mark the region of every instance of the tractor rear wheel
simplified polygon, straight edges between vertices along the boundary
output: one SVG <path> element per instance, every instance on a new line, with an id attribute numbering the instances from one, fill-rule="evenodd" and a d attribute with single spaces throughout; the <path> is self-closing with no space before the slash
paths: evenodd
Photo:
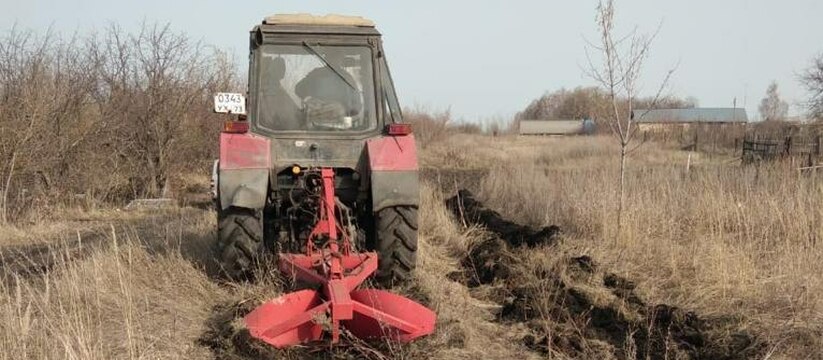
<path id="1" fill-rule="evenodd" d="M 383 284 L 389 286 L 395 283 L 401 283 L 409 280 L 416 265 L 416 258 L 418 246 L 418 208 L 414 206 L 395 206 L 382 209 L 376 213 L 375 226 L 376 241 L 374 250 L 378 253 L 379 260 L 376 275 L 377 280 Z"/>
<path id="2" fill-rule="evenodd" d="M 233 279 L 241 279 L 250 275 L 261 253 L 263 241 L 263 225 L 260 211 L 242 208 L 231 207 L 218 212 L 218 232 L 216 248 L 217 260 L 227 276 Z"/>

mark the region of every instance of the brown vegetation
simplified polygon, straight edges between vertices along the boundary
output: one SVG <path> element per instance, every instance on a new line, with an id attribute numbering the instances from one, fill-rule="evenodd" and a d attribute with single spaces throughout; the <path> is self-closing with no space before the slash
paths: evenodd
<path id="1" fill-rule="evenodd" d="M 571 90 L 563 89 L 547 93 L 534 100 L 524 109 L 516 114 L 515 121 L 522 120 L 542 119 L 551 120 L 578 119 L 591 119 L 596 122 L 601 133 L 609 133 L 609 127 L 601 115 L 610 107 L 610 101 L 605 93 L 597 87 L 579 87 Z M 692 108 L 697 106 L 697 101 L 691 98 L 683 99 L 672 96 L 662 97 L 655 103 L 653 98 L 635 98 L 633 107 L 642 109 L 657 108 Z"/>
<path id="2" fill-rule="evenodd" d="M 413 126 L 415 137 L 419 145 L 423 148 L 427 147 L 430 143 L 434 142 L 441 141 L 448 136 L 450 126 L 453 125 L 452 122 L 450 110 L 445 110 L 438 112 L 433 112 L 423 108 L 408 108 L 404 109 L 404 121 L 411 123 Z"/>
<path id="3" fill-rule="evenodd" d="M 99 34 L 68 38 L 51 33 L 40 34 L 13 28 L 0 39 L 0 158 L 0 222 L 24 220 L 36 206 L 72 203 L 117 202 L 140 196 L 160 196 L 168 193 L 171 178 L 187 171 L 207 169 L 206 164 L 216 151 L 216 135 L 220 125 L 218 119 L 208 111 L 214 91 L 237 88 L 235 68 L 223 53 L 208 50 L 185 35 L 173 32 L 168 26 L 146 25 L 138 33 L 127 33 L 114 26 Z"/>
<path id="4" fill-rule="evenodd" d="M 652 144 L 629 165 L 624 233 L 614 242 L 614 220 L 616 157 L 614 141 L 604 137 L 538 139 L 457 134 L 428 146 L 421 154 L 425 168 L 422 199 L 419 270 L 412 285 L 399 291 L 424 303 L 439 313 L 437 333 L 407 346 L 387 344 L 348 346 L 329 352 L 325 346 L 274 353 L 285 358 L 317 357 L 354 358 L 542 358 L 549 355 L 559 358 L 634 358 L 652 348 L 674 358 L 701 358 L 677 342 L 694 331 L 723 349 L 740 345 L 747 353 L 774 358 L 794 358 L 816 353 L 820 346 L 822 304 L 816 294 L 822 291 L 819 243 L 823 190 L 814 178 L 775 165 L 756 168 L 693 154 L 691 171 L 685 172 L 686 153 Z M 185 208 L 154 213 L 73 211 L 72 225 L 49 222 L 37 235 L 4 227 L 0 249 L 2 264 L 0 354 L 8 358 L 251 358 L 272 352 L 235 333 L 242 307 L 273 297 L 282 290 L 276 274 L 255 283 L 230 284 L 211 275 L 209 246 L 214 240 L 214 213 L 206 210 Z M 564 233 L 552 243 L 499 247 L 497 251 L 482 251 L 484 245 L 500 236 L 479 226 L 465 226 L 443 204 L 459 188 L 470 188 L 487 207 L 518 224 L 540 228 L 558 224 Z M 510 274 L 506 281 L 492 277 L 483 283 L 464 277 L 467 259 L 482 253 L 490 255 Z M 28 252 L 23 244 L 34 241 L 55 244 L 48 253 L 50 267 L 36 266 L 43 257 Z M 559 299 L 576 299 L 576 305 Z M 655 330 L 662 323 L 668 331 Z"/>
<path id="5" fill-rule="evenodd" d="M 590 256 L 601 268 L 633 281 L 640 297 L 647 303 L 672 305 L 707 316 L 732 320 L 733 328 L 752 333 L 767 344 L 768 351 L 790 358 L 816 352 L 819 346 L 821 303 L 814 294 L 822 290 L 816 278 L 823 270 L 814 259 L 820 256 L 817 241 L 820 235 L 822 189 L 815 178 L 799 174 L 779 164 L 757 168 L 747 167 L 718 158 L 693 157 L 692 171 L 686 172 L 686 152 L 668 151 L 653 144 L 630 164 L 627 179 L 627 203 L 623 234 L 614 242 L 614 182 L 609 180 L 617 173 L 614 146 L 602 139 L 576 138 L 535 141 L 530 149 L 520 142 L 499 141 L 486 147 L 495 147 L 506 160 L 497 160 L 479 187 L 478 196 L 509 219 L 536 226 L 558 224 L 564 231 L 564 238 L 556 247 L 532 254 L 543 262 L 565 256 Z"/>
<path id="6" fill-rule="evenodd" d="M 493 136 L 497 136 L 512 133 L 511 123 L 503 118 L 491 118 L 484 120 L 480 123 L 474 122 L 456 121 L 452 118 L 450 109 L 439 111 L 433 111 L 424 107 L 419 107 L 404 109 L 404 121 L 412 124 L 418 145 L 422 148 L 426 148 L 429 144 L 447 139 L 450 135 L 457 134 L 487 134 Z"/>

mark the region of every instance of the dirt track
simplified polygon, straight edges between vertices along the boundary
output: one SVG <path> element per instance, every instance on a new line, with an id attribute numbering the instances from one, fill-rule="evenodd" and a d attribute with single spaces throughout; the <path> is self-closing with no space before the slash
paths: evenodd
<path id="1" fill-rule="evenodd" d="M 123 241 L 127 239 L 138 241 L 150 252 L 157 253 L 178 249 L 192 261 L 211 270 L 214 265 L 202 250 L 202 244 L 211 244 L 213 233 L 201 231 L 191 224 L 192 220 L 201 217 L 206 210 L 198 208 L 182 208 L 180 209 L 147 210 L 137 210 L 121 218 L 106 220 L 82 221 L 71 221 L 73 231 L 54 234 L 33 244 L 19 244 L 0 246 L 0 267 L 6 275 L 14 274 L 25 277 L 39 276 L 50 270 L 59 262 L 68 262 L 81 260 L 93 250 L 112 245 L 112 241 Z"/>

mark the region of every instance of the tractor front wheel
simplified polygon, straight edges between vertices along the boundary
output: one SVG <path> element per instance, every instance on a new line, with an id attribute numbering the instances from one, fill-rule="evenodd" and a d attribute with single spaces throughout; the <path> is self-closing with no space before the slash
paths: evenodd
<path id="1" fill-rule="evenodd" d="M 395 206 L 382 209 L 376 213 L 375 228 L 376 237 L 375 248 L 379 258 L 376 279 L 383 284 L 389 286 L 395 283 L 401 283 L 409 280 L 416 265 L 416 255 L 418 247 L 418 208 L 413 206 Z"/>
<path id="2" fill-rule="evenodd" d="M 232 207 L 218 212 L 218 234 L 216 248 L 217 259 L 226 275 L 233 279 L 242 279 L 250 274 L 261 253 L 263 241 L 263 225 L 260 211 L 242 208 Z"/>

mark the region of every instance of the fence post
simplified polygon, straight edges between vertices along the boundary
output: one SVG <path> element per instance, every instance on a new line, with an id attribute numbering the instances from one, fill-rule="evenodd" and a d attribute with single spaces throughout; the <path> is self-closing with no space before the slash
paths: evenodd
<path id="1" fill-rule="evenodd" d="M 791 136 L 787 136 L 785 140 L 785 155 L 790 156 L 791 156 L 792 138 Z"/>

